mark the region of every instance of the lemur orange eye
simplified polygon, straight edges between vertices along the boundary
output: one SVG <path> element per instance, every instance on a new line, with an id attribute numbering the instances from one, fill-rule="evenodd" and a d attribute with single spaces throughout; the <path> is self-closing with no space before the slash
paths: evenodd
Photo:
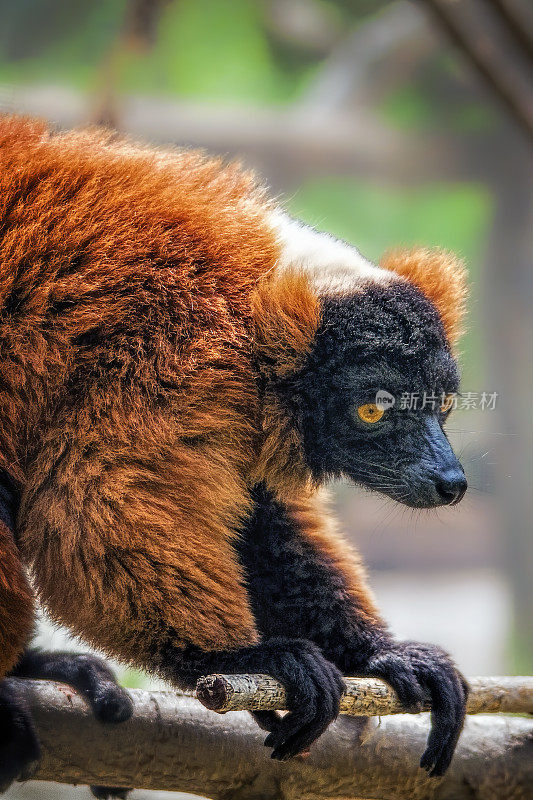
<path id="1" fill-rule="evenodd" d="M 453 393 L 450 393 L 445 396 L 441 405 L 440 409 L 442 413 L 446 413 L 453 407 L 455 396 Z"/>
<path id="2" fill-rule="evenodd" d="M 370 424 L 378 422 L 384 416 L 384 409 L 380 408 L 374 403 L 369 403 L 361 405 L 357 409 L 357 413 L 360 419 L 366 423 L 370 423 Z"/>

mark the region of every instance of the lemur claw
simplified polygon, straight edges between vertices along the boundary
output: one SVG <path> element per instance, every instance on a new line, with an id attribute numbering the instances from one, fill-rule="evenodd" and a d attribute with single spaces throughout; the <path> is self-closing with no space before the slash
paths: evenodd
<path id="1" fill-rule="evenodd" d="M 99 721 L 103 723 L 118 724 L 127 721 L 132 716 L 133 710 L 133 704 L 130 696 L 126 693 L 122 687 L 116 684 L 111 683 L 102 688 L 102 695 L 93 697 L 91 703 L 95 717 Z"/>

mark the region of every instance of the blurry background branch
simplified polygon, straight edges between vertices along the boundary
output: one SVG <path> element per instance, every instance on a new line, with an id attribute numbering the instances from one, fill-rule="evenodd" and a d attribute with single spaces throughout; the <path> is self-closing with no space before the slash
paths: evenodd
<path id="1" fill-rule="evenodd" d="M 503 25 L 507 27 L 509 32 L 523 49 L 525 54 L 533 61 L 533 15 L 530 7 L 528 16 L 527 6 L 520 5 L 514 0 L 486 0 Z"/>
<path id="2" fill-rule="evenodd" d="M 36 779 L 64 782 L 187 791 L 219 800 L 234 798 L 241 800 L 313 800 L 354 797 L 384 800 L 422 800 L 437 797 L 441 800 L 492 800 L 499 798 L 528 799 L 533 779 L 533 719 L 500 716 L 468 718 L 450 769 L 439 782 L 429 778 L 418 766 L 430 723 L 427 715 L 386 717 L 382 721 L 342 716 L 313 747 L 308 758 L 282 763 L 273 761 L 262 743 L 265 735 L 246 712 L 237 712 L 221 717 L 203 708 L 196 700 L 173 693 L 132 691 L 135 708 L 133 719 L 120 725 L 104 727 L 96 722 L 79 697 L 66 687 L 46 682 L 22 682 L 29 696 L 44 754 Z"/>
<path id="3" fill-rule="evenodd" d="M 132 136 L 163 144 L 178 140 L 181 145 L 191 145 L 212 151 L 245 157 L 247 162 L 262 167 L 264 172 L 289 186 L 304 178 L 312 162 L 314 169 L 339 175 L 356 174 L 400 180 L 411 183 L 438 179 L 445 175 L 458 174 L 459 162 L 456 150 L 443 142 L 439 145 L 427 138 L 388 130 L 364 109 L 359 110 L 356 122 L 351 114 L 338 113 L 309 119 L 307 114 L 293 113 L 292 109 L 261 108 L 249 109 L 219 107 L 204 103 L 191 103 L 163 98 L 139 97 L 123 97 L 120 102 L 120 127 Z M 21 87 L 17 93 L 17 104 L 33 114 L 50 118 L 67 129 L 81 123 L 86 113 L 86 101 L 84 96 L 72 90 L 41 87 Z M 477 160 L 473 151 L 471 169 L 475 173 Z"/>
<path id="4" fill-rule="evenodd" d="M 422 0 L 422 4 L 430 9 L 437 23 L 448 35 L 467 60 L 477 71 L 533 144 L 533 33 L 528 27 L 532 22 L 531 6 L 521 6 L 508 0 Z"/>
<path id="5" fill-rule="evenodd" d="M 341 38 L 321 64 L 313 80 L 293 106 L 296 112 L 326 116 L 331 121 L 331 114 L 360 108 L 367 103 L 370 91 L 374 96 L 377 81 L 375 74 L 369 82 L 372 70 L 385 61 L 401 48 L 407 47 L 414 48 L 416 53 L 420 54 L 420 35 L 425 23 L 420 14 L 405 0 L 390 5 L 378 16 L 372 17 Z"/>
<path id="6" fill-rule="evenodd" d="M 127 10 L 124 31 L 124 38 L 131 40 L 139 46 L 147 48 L 155 44 L 157 37 L 157 33 L 161 15 L 164 8 L 171 0 L 130 0 Z"/>
<path id="7" fill-rule="evenodd" d="M 163 8 L 172 0 L 128 0 L 123 24 L 101 64 L 94 103 L 90 121 L 95 124 L 113 128 L 121 127 L 118 93 L 118 86 L 123 61 L 127 61 L 130 53 L 143 55 L 156 43 L 158 26 Z"/>

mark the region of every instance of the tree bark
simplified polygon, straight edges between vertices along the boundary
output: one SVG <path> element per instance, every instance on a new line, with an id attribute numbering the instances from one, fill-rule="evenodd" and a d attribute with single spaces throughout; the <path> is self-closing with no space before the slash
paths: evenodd
<path id="1" fill-rule="evenodd" d="M 248 714 L 239 711 L 229 716 L 219 716 L 202 707 L 195 699 L 168 692 L 131 691 L 135 709 L 132 720 L 117 726 L 104 726 L 96 722 L 89 709 L 71 689 L 54 683 L 24 681 L 43 748 L 43 759 L 35 778 L 70 783 L 96 784 L 191 792 L 219 800 L 296 800 L 355 797 L 390 800 L 530 800 L 533 777 L 533 720 L 525 717 L 481 716 L 468 719 L 451 767 L 443 779 L 430 779 L 417 765 L 425 746 L 429 723 L 428 715 L 387 717 L 382 720 L 341 716 L 311 749 L 310 757 L 285 763 L 272 761 L 262 743 L 264 736 Z"/>

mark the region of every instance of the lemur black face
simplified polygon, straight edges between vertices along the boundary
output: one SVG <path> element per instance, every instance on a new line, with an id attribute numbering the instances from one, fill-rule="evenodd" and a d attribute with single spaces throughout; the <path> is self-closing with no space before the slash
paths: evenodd
<path id="1" fill-rule="evenodd" d="M 305 456 L 315 478 L 320 481 L 330 477 L 346 476 L 367 488 L 380 491 L 409 506 L 429 507 L 458 502 L 466 490 L 464 472 L 452 450 L 443 430 L 446 412 L 441 409 L 443 396 L 458 391 L 459 374 L 436 309 L 418 290 L 408 283 L 397 281 L 382 285 L 373 284 L 360 293 L 350 296 L 324 299 L 321 325 L 306 367 L 293 382 L 291 393 L 295 418 L 304 442 Z M 379 390 L 385 390 L 395 398 L 394 406 L 384 411 L 374 405 Z"/>

